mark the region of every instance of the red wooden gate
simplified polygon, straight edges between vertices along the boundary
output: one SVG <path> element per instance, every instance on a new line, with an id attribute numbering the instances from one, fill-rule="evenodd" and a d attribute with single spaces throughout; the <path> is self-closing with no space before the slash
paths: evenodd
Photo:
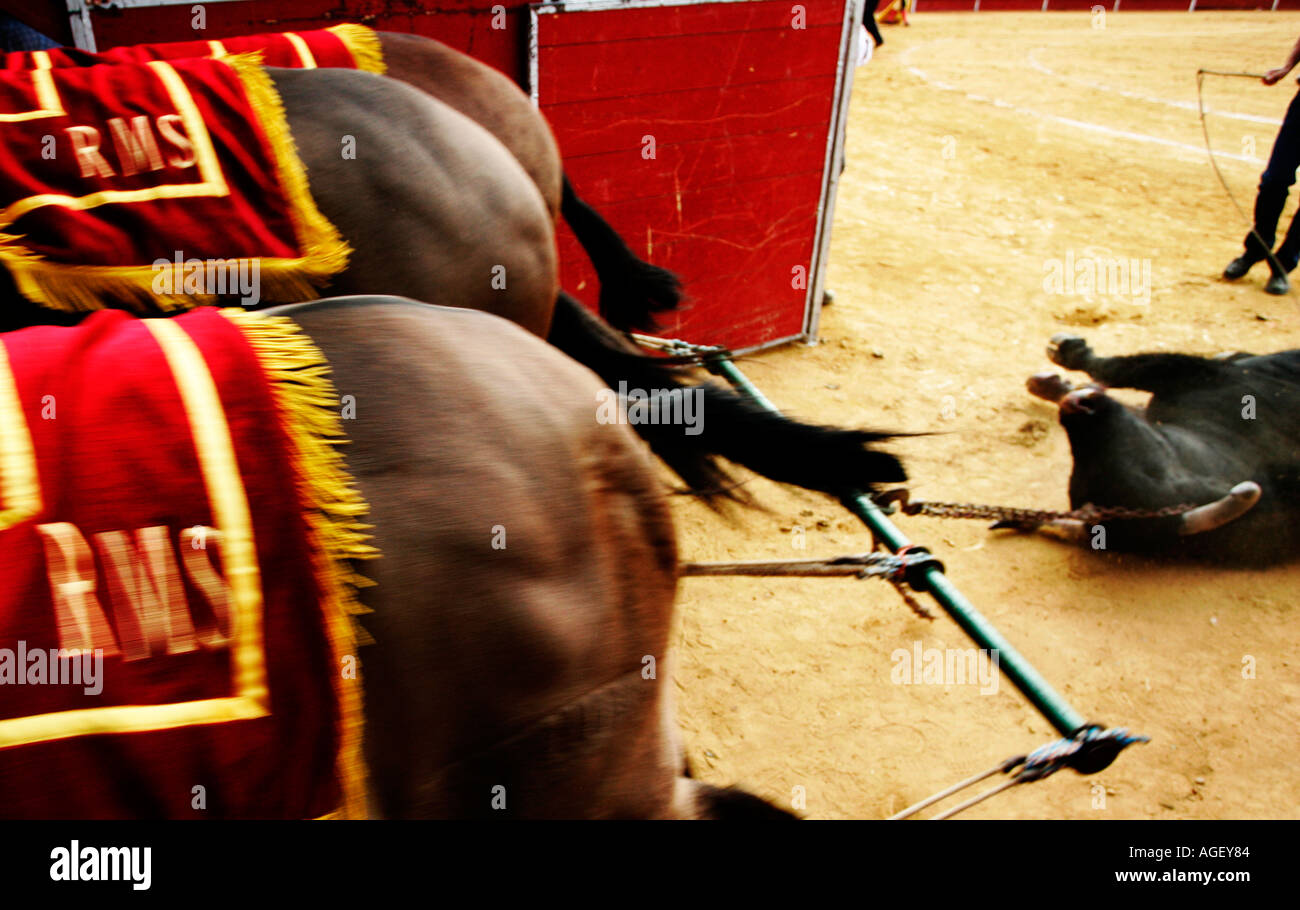
<path id="1" fill-rule="evenodd" d="M 583 0 L 533 9 L 532 95 L 553 126 L 572 182 L 643 256 L 683 275 L 689 302 L 663 333 L 746 350 L 803 337 L 814 331 L 839 155 L 839 137 L 849 70 L 841 65 L 856 28 L 842 0 L 725 2 Z M 564 286 L 589 303 L 595 301 L 595 274 L 567 231 L 560 236 Z"/>

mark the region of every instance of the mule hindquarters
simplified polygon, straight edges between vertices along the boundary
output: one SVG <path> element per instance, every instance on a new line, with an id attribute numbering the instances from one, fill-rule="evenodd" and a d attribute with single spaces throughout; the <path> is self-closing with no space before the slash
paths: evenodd
<path id="1" fill-rule="evenodd" d="M 554 222 L 559 216 L 562 176 L 559 151 L 547 121 L 514 81 L 496 69 L 433 38 L 407 33 L 378 32 L 388 76 L 407 83 L 436 98 L 478 123 L 498 139 L 515 157 L 536 185 Z"/>
<path id="2" fill-rule="evenodd" d="M 297 150 L 307 170 L 314 202 L 353 249 L 346 269 L 331 281 L 330 294 L 392 294 L 441 305 L 479 309 L 504 317 L 543 337 L 548 329 L 558 287 L 558 265 L 553 223 L 537 187 L 513 156 L 494 136 L 450 106 L 404 83 L 367 72 L 340 69 L 272 70 Z"/>
<path id="3" fill-rule="evenodd" d="M 378 584 L 362 592 L 373 612 L 363 622 L 377 643 L 362 650 L 368 753 L 376 814 L 392 817 L 656 817 L 691 811 L 675 793 L 681 757 L 667 697 L 665 657 L 675 586 L 675 542 L 666 503 L 647 454 L 626 426 L 597 422 L 598 378 L 515 326 L 480 313 L 383 298 L 351 298 L 283 308 L 315 340 L 331 363 L 338 392 L 355 401 L 355 418 L 347 421 L 349 465 L 369 503 L 382 558 L 361 568 Z"/>

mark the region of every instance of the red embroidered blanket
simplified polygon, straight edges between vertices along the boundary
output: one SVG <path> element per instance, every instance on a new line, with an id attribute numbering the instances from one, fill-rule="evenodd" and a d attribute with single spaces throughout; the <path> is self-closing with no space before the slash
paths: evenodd
<path id="1" fill-rule="evenodd" d="M 296 32 L 268 33 L 214 40 L 201 40 L 120 47 L 97 53 L 92 53 L 69 47 L 40 52 L 14 52 L 3 55 L 0 68 L 12 70 L 69 66 L 86 66 L 104 63 L 146 63 L 153 60 L 173 60 L 187 58 L 219 57 L 257 52 L 266 66 L 289 68 L 358 68 L 382 74 L 384 70 L 381 47 L 375 33 L 367 27 L 354 24 L 343 24 L 325 29 Z"/>
<path id="2" fill-rule="evenodd" d="M 228 58 L 0 71 L 0 258 L 25 298 L 61 310 L 116 306 L 155 312 L 220 301 L 285 302 L 305 299 L 347 263 L 347 246 L 314 204 L 271 79 L 251 57 Z"/>
<path id="3" fill-rule="evenodd" d="M 16 818 L 316 818 L 339 809 L 362 813 L 359 693 L 351 634 L 351 575 L 344 559 L 369 554 L 358 520 L 363 507 L 328 439 L 320 437 L 321 420 L 338 436 L 337 412 L 320 409 L 333 396 L 319 353 L 287 320 L 205 308 L 171 319 L 138 320 L 120 312 L 98 312 L 76 328 L 38 327 L 0 336 L 0 646 L 0 816 Z"/>

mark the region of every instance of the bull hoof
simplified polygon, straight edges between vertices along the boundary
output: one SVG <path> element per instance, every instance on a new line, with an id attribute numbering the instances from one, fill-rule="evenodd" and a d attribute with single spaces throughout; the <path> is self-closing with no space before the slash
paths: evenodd
<path id="1" fill-rule="evenodd" d="M 1091 415 L 1095 414 L 1105 398 L 1105 392 L 1096 386 L 1091 385 L 1072 390 L 1059 400 L 1059 406 L 1062 413 L 1077 415 L 1082 414 Z"/>
<path id="2" fill-rule="evenodd" d="M 1033 375 L 1026 382 L 1027 390 L 1033 395 L 1051 403 L 1058 404 L 1073 388 L 1072 382 L 1056 373 L 1044 371 Z"/>
<path id="3" fill-rule="evenodd" d="M 1085 340 L 1079 337 L 1062 333 L 1052 336 L 1047 351 L 1047 358 L 1059 366 L 1068 369 L 1079 370 L 1092 354 L 1091 350 Z"/>

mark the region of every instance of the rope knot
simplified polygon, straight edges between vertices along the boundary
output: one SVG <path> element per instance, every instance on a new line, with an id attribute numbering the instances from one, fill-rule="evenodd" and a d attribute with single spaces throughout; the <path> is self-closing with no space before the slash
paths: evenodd
<path id="1" fill-rule="evenodd" d="M 914 591 L 923 592 L 929 590 L 928 570 L 935 569 L 941 573 L 945 571 L 943 563 L 927 548 L 920 545 L 910 544 L 898 550 L 894 556 L 898 566 L 888 577 L 896 586 L 904 582 Z"/>

